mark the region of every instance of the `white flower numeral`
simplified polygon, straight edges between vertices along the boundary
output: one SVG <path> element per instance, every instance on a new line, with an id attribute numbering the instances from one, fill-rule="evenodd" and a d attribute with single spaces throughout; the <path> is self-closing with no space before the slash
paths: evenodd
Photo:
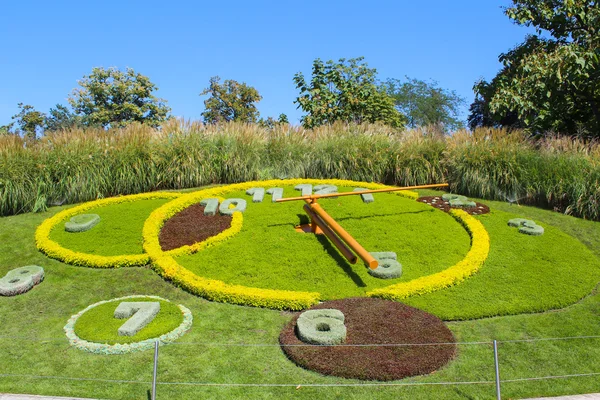
<path id="1" fill-rule="evenodd" d="M 118 329 L 118 336 L 133 336 L 149 324 L 156 316 L 160 310 L 160 302 L 121 302 L 115 310 L 114 317 L 118 319 L 130 318 Z"/>

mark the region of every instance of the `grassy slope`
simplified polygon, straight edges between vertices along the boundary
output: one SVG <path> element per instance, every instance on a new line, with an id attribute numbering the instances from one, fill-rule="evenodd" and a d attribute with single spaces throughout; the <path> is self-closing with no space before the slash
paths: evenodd
<path id="1" fill-rule="evenodd" d="M 0 275 L 15 267 L 28 264 L 38 264 L 46 267 L 47 279 L 27 294 L 11 298 L 0 298 L 0 313 L 3 323 L 0 327 L 0 374 L 25 374 L 150 381 L 152 371 L 152 351 L 122 356 L 97 356 L 70 349 L 61 329 L 70 315 L 97 301 L 133 294 L 149 294 L 158 295 L 188 306 L 194 314 L 194 327 L 178 344 L 161 348 L 158 378 L 163 382 L 189 381 L 248 383 L 356 383 L 352 381 L 324 377 L 295 367 L 277 347 L 234 347 L 187 345 L 182 343 L 276 343 L 280 328 L 290 319 L 289 313 L 208 302 L 177 289 L 146 268 L 99 270 L 73 267 L 48 259 L 37 251 L 33 243 L 33 233 L 36 226 L 58 209 L 46 213 L 0 218 Z M 492 385 L 459 386 L 300 388 L 158 386 L 158 395 L 162 398 L 194 399 L 199 398 L 312 398 L 385 399 L 391 398 L 482 399 L 495 398 Z M 588 335 L 597 335 L 600 310 L 600 296 L 595 294 L 566 309 L 534 315 L 522 315 L 449 323 L 459 341 Z M 600 362 L 600 339 L 558 341 L 499 345 L 502 379 L 595 372 Z M 0 392 L 25 392 L 41 394 L 120 399 L 138 399 L 146 397 L 150 384 L 118 384 L 0 376 Z M 492 354 L 490 345 L 463 345 L 456 361 L 434 375 L 402 382 L 425 382 L 493 380 Z M 598 391 L 597 376 L 533 382 L 504 383 L 502 396 L 509 398 L 570 394 Z M 600 224 L 539 210 L 487 202 L 494 207 L 501 208 L 554 225 L 585 242 L 596 255 L 600 256 Z M 37 341 L 10 339 L 4 337 L 53 338 L 58 340 Z"/>
<path id="2" fill-rule="evenodd" d="M 407 299 L 406 303 L 430 312 L 446 320 L 457 319 L 461 320 L 501 315 L 535 312 L 564 307 L 577 301 L 589 293 L 600 279 L 600 260 L 583 244 L 554 226 L 539 222 L 545 227 L 545 233 L 541 236 L 530 236 L 518 233 L 518 229 L 507 226 L 507 221 L 520 215 L 497 210 L 493 208 L 491 213 L 478 217 L 489 233 L 491 242 L 490 254 L 483 267 L 478 273 L 459 285 L 432 293 Z"/>
<path id="3" fill-rule="evenodd" d="M 101 218 L 100 222 L 88 232 L 71 233 L 64 231 L 64 222 L 58 225 L 51 233 L 50 238 L 65 247 L 78 252 L 108 256 L 143 253 L 142 229 L 145 221 L 153 210 L 170 201 L 166 199 L 155 199 L 151 200 L 142 200 L 130 203 L 114 204 L 96 208 L 85 212 L 98 214 Z"/>
<path id="4" fill-rule="evenodd" d="M 361 261 L 354 265 L 347 262 L 325 237 L 295 232 L 294 226 L 308 221 L 302 208 L 303 202 L 271 203 L 270 195 L 261 203 L 252 203 L 244 192 L 234 192 L 224 197 L 232 198 L 237 197 L 248 199 L 242 232 L 222 244 L 188 256 L 179 257 L 178 261 L 184 266 L 199 275 L 242 285 L 265 288 L 320 292 L 327 298 L 340 298 L 363 295 L 368 290 L 438 272 L 453 265 L 464 258 L 469 248 L 469 237 L 465 230 L 450 216 L 421 203 L 392 194 L 376 194 L 374 203 L 365 204 L 358 196 L 321 200 L 322 207 L 333 217 L 368 251 L 395 251 L 404 268 L 401 279 L 383 280 L 371 277 Z M 285 197 L 299 195 L 290 187 L 286 187 Z"/>

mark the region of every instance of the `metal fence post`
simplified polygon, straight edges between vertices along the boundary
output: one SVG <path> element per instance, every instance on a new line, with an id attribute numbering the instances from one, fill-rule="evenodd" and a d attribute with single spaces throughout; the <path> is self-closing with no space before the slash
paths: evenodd
<path id="1" fill-rule="evenodd" d="M 497 346 L 497 342 L 495 339 L 493 342 L 494 357 L 495 369 L 496 396 L 497 400 L 501 400 L 500 376 L 499 372 L 498 351 Z"/>
<path id="2" fill-rule="evenodd" d="M 154 357 L 153 377 L 152 386 L 152 394 L 151 398 L 152 400 L 156 400 L 156 392 L 157 374 L 158 356 L 159 342 L 157 341 L 155 342 Z"/>

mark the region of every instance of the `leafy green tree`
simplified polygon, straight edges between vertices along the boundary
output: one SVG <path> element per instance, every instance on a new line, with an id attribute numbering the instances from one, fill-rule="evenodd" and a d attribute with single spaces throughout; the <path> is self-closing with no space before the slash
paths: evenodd
<path id="1" fill-rule="evenodd" d="M 19 127 L 21 129 L 16 133 L 23 133 L 24 136 L 35 139 L 38 131 L 42 129 L 44 124 L 45 116 L 44 114 L 40 112 L 35 110 L 33 106 L 21 103 L 18 103 L 18 105 L 20 112 L 12 117 L 12 118 Z"/>
<path id="2" fill-rule="evenodd" d="M 478 127 L 493 127 L 525 128 L 516 113 L 511 111 L 506 112 L 497 116 L 492 114 L 489 108 L 489 102 L 495 90 L 494 80 L 490 83 L 482 80 L 476 83 L 473 90 L 477 93 L 474 101 L 469 108 L 469 114 L 467 121 L 469 128 L 473 130 Z"/>
<path id="3" fill-rule="evenodd" d="M 84 126 L 83 122 L 82 117 L 71 112 L 66 106 L 60 104 L 56 104 L 55 108 L 51 108 L 48 114 L 45 119 L 44 127 L 45 131 L 56 131 L 82 127 Z"/>
<path id="4" fill-rule="evenodd" d="M 276 127 L 277 126 L 285 124 L 289 124 L 289 121 L 287 115 L 283 113 L 281 113 L 276 121 L 273 117 L 268 117 L 266 120 L 262 118 L 258 121 L 258 124 L 263 127 L 268 129 L 272 129 Z"/>
<path id="5" fill-rule="evenodd" d="M 445 129 L 454 130 L 464 127 L 464 124 L 459 115 L 461 106 L 465 103 L 464 99 L 457 95 L 454 91 L 450 91 L 439 87 L 437 82 L 433 81 L 429 83 L 421 80 L 406 77 L 406 81 L 403 82 L 397 79 L 389 79 L 382 84 L 383 89 L 393 98 L 397 109 L 408 117 L 408 126 L 412 127 L 432 125 L 442 125 Z"/>
<path id="6" fill-rule="evenodd" d="M 13 133 L 12 130 L 14 123 L 8 123 L 10 124 L 0 126 L 0 136 L 12 134 Z"/>
<path id="7" fill-rule="evenodd" d="M 156 86 L 145 76 L 136 72 L 131 68 L 121 71 L 114 67 L 106 69 L 101 67 L 92 69 L 92 73 L 79 81 L 80 88 L 74 90 L 68 100 L 77 115 L 82 115 L 83 123 L 87 125 L 107 127 L 121 127 L 133 122 L 138 122 L 156 126 L 167 119 L 170 110 L 165 101 L 152 95 L 153 91 L 157 90 Z"/>
<path id="8" fill-rule="evenodd" d="M 480 126 L 493 127 L 526 128 L 525 124 L 516 111 L 507 109 L 500 112 L 492 112 L 490 109 L 490 103 L 495 94 L 499 89 L 500 82 L 518 79 L 519 67 L 525 58 L 537 52 L 552 51 L 555 45 L 552 41 L 546 40 L 535 36 L 529 35 L 524 42 L 515 47 L 509 51 L 500 55 L 499 60 L 503 65 L 502 70 L 489 82 L 481 80 L 475 84 L 473 89 L 476 95 L 474 102 L 470 105 L 470 113 L 468 119 L 469 128 L 473 129 Z"/>
<path id="9" fill-rule="evenodd" d="M 258 91 L 252 87 L 234 80 L 226 80 L 220 85 L 220 77 L 216 76 L 210 79 L 210 84 L 208 88 L 204 89 L 200 96 L 209 95 L 209 98 L 204 101 L 205 111 L 201 114 L 205 122 L 211 124 L 234 121 L 249 123 L 253 123 L 257 122 L 259 114 L 256 105 L 262 98 Z"/>
<path id="10" fill-rule="evenodd" d="M 295 102 L 307 114 L 300 119 L 304 127 L 311 128 L 325 124 L 330 124 L 336 121 L 359 123 L 368 122 L 382 122 L 388 125 L 399 128 L 403 127 L 406 121 L 404 116 L 394 108 L 394 100 L 383 90 L 376 85 L 376 69 L 369 68 L 363 57 L 348 59 L 340 59 L 337 63 L 331 60 L 325 63 L 319 59 L 314 60 L 311 81 L 307 83 L 302 73 L 297 73 L 294 77 L 294 82 L 300 93 Z"/>
<path id="11" fill-rule="evenodd" d="M 498 122 L 512 115 L 516 117 L 520 125 L 537 134 L 552 131 L 562 133 L 600 137 L 600 6 L 596 0 L 513 0 L 513 6 L 505 9 L 505 14 L 519 25 L 536 27 L 536 35 L 528 36 L 522 44 L 499 57 L 505 68 L 489 83 L 483 81 L 475 86 L 479 104 L 473 105 L 470 119 L 473 123 Z"/>
<path id="12" fill-rule="evenodd" d="M 281 113 L 278 118 L 278 123 L 283 124 L 289 124 L 289 120 L 287 115 L 283 113 Z"/>

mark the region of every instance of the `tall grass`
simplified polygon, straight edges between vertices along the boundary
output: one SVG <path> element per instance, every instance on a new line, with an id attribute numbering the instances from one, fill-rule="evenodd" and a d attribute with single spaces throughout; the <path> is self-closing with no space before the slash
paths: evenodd
<path id="1" fill-rule="evenodd" d="M 158 129 L 136 124 L 117 130 L 76 130 L 54 133 L 34 142 L 14 136 L 0 136 L 0 216 L 42 210 L 51 205 L 80 202 L 103 197 L 164 189 L 179 189 L 218 183 L 229 183 L 261 179 L 302 177 L 335 178 L 380 182 L 396 185 L 411 185 L 448 181 L 453 191 L 472 196 L 533 204 L 590 219 L 600 220 L 600 144 L 554 136 L 536 142 L 523 134 L 497 129 L 480 129 L 473 132 L 461 131 L 445 137 L 434 130 L 420 129 L 401 132 L 379 125 L 354 125 L 336 124 L 312 130 L 286 125 L 268 129 L 253 125 L 234 123 L 209 127 L 197 122 L 171 120 Z"/>

